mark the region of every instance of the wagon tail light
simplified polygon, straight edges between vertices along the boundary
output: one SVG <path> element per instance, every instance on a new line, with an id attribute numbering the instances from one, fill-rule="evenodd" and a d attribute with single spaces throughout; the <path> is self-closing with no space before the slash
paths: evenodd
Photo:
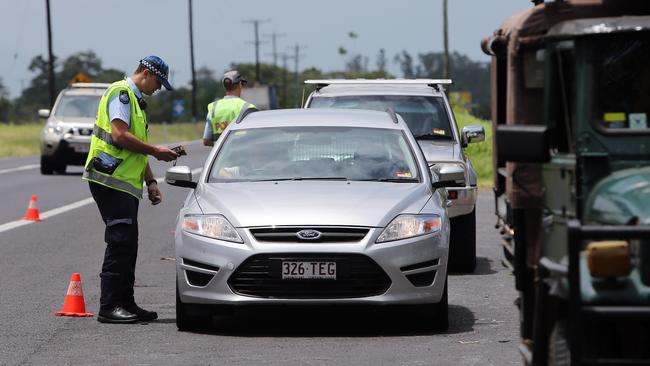
<path id="1" fill-rule="evenodd" d="M 628 276 L 632 268 L 630 247 L 628 241 L 595 241 L 588 244 L 586 252 L 587 262 L 589 271 L 592 277 L 601 278 L 612 278 Z"/>

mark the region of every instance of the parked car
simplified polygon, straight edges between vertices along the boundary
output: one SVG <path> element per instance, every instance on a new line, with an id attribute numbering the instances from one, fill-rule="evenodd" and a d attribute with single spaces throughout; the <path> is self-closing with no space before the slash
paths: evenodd
<path id="1" fill-rule="evenodd" d="M 48 175 L 54 172 L 65 173 L 67 165 L 84 165 L 89 150 L 91 137 L 99 103 L 101 97 L 110 84 L 103 83 L 73 83 L 59 93 L 52 110 L 42 109 L 38 111 L 39 117 L 47 119 L 40 136 L 41 166 L 41 173 Z"/>
<path id="2" fill-rule="evenodd" d="M 175 166 L 166 171 L 166 183 L 192 189 L 179 213 L 175 233 L 175 248 L 177 272 L 176 320 L 179 330 L 188 330 L 209 322 L 209 317 L 225 307 L 259 304 L 303 305 L 308 304 L 410 304 L 420 309 L 423 323 L 439 329 L 447 329 L 447 271 L 449 228 L 445 190 L 437 188 L 456 184 L 464 179 L 464 171 L 455 166 L 445 166 L 432 174 L 422 153 L 404 121 L 394 113 L 370 111 L 296 109 L 254 112 L 242 115 L 224 131 L 207 159 L 198 181 L 194 183 L 189 166 Z"/>
<path id="3" fill-rule="evenodd" d="M 465 126 L 460 134 L 443 86 L 451 84 L 451 80 L 424 79 L 398 80 L 379 79 L 375 80 L 358 79 L 350 80 L 336 79 L 334 80 L 309 80 L 305 82 L 316 86 L 316 90 L 311 93 L 305 105 L 306 108 L 346 108 L 379 110 L 383 111 L 390 108 L 403 117 L 422 149 L 429 165 L 460 167 L 465 173 L 464 184 L 460 187 L 450 188 L 448 192 L 453 204 L 449 209 L 451 220 L 451 237 L 449 266 L 451 271 L 472 272 L 476 266 L 476 203 L 478 191 L 476 174 L 471 162 L 463 151 L 468 144 L 483 141 L 485 137 L 483 126 Z"/>

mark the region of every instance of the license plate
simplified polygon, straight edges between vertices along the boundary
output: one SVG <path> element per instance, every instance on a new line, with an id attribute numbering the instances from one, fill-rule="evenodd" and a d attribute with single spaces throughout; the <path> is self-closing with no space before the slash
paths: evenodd
<path id="1" fill-rule="evenodd" d="M 282 261 L 282 279 L 329 279 L 336 280 L 336 262 L 330 261 Z"/>
<path id="2" fill-rule="evenodd" d="M 74 146 L 73 144 L 74 151 L 78 153 L 85 153 L 89 152 L 89 144 L 75 144 Z"/>

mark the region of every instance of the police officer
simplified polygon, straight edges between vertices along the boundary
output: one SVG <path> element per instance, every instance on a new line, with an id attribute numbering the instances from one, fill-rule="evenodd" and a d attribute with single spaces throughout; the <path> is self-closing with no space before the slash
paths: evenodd
<path id="1" fill-rule="evenodd" d="M 169 66 L 158 56 L 148 56 L 141 60 L 135 72 L 128 78 L 111 84 L 100 100 L 89 153 L 82 179 L 88 181 L 91 192 L 106 226 L 104 239 L 107 244 L 101 274 L 101 294 L 98 321 L 106 323 L 127 323 L 155 320 L 158 313 L 140 308 L 134 300 L 135 269 L 138 244 L 138 226 L 137 217 L 139 201 L 143 195 L 143 182 L 146 182 L 149 200 L 155 205 L 161 202 L 161 193 L 148 162 L 147 155 L 153 155 L 157 160 L 170 161 L 178 157 L 174 151 L 164 146 L 154 146 L 147 143 L 148 135 L 145 95 L 150 96 L 163 86 L 168 90 L 172 89 L 168 81 Z"/>
<path id="2" fill-rule="evenodd" d="M 206 124 L 203 137 L 203 144 L 206 146 L 212 146 L 229 123 L 237 118 L 239 114 L 249 108 L 257 109 L 254 105 L 245 101 L 241 97 L 242 88 L 247 82 L 237 70 L 232 70 L 225 73 L 222 79 L 222 82 L 226 91 L 226 95 L 221 99 L 208 104 L 208 113 L 206 119 Z"/>

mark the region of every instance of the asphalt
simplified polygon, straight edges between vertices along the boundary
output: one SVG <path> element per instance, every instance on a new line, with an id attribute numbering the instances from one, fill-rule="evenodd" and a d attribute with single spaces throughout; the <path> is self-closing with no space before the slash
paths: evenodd
<path id="1" fill-rule="evenodd" d="M 449 278 L 450 327 L 448 331 L 437 333 L 426 330 L 408 312 L 397 309 L 351 308 L 267 308 L 239 311 L 229 318 L 216 318 L 209 329 L 198 332 L 178 332 L 175 327 L 173 226 L 177 212 L 189 190 L 162 183 L 163 202 L 155 207 L 142 200 L 140 211 L 140 244 L 136 277 L 136 298 L 143 307 L 158 311 L 160 318 L 148 324 L 126 325 L 98 324 L 96 317 L 84 318 L 59 317 L 52 314 L 61 308 L 72 272 L 81 274 L 87 310 L 96 313 L 99 299 L 99 271 L 104 252 L 103 225 L 94 203 L 78 207 L 39 222 L 0 232 L 0 365 L 106 365 L 136 364 L 141 365 L 223 365 L 450 365 L 509 365 L 522 363 L 517 351 L 518 325 L 513 278 L 500 263 L 501 255 L 498 234 L 494 228 L 493 201 L 491 193 L 481 192 L 477 208 L 478 268 L 473 274 L 452 274 Z M 67 175 L 42 177 L 37 169 L 0 174 L 0 188 L 3 204 L 0 210 L 0 225 L 19 219 L 24 214 L 30 195 L 39 194 L 39 211 L 44 212 L 90 197 L 86 183 L 80 180 L 80 168 L 72 168 Z M 208 149 L 196 144 L 188 147 L 189 155 L 178 162 L 196 168 L 201 166 L 208 153 Z M 37 158 L 0 159 L 0 170 L 34 162 Z M 170 163 L 152 162 L 156 176 L 161 176 Z"/>

